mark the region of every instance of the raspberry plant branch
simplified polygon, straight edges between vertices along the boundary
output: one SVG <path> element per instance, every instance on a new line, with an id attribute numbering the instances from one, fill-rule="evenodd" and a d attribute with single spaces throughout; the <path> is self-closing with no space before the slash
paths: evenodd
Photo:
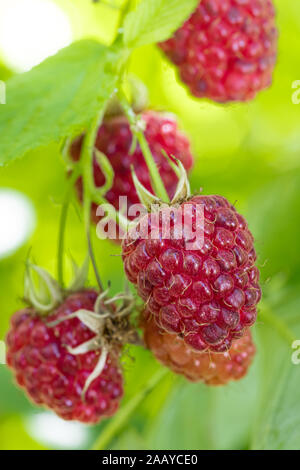
<path id="1" fill-rule="evenodd" d="M 84 139 L 80 161 L 82 171 L 83 183 L 83 200 L 84 220 L 84 224 L 87 240 L 88 249 L 95 274 L 95 275 L 100 292 L 103 292 L 103 285 L 97 268 L 91 241 L 91 224 L 90 217 L 92 200 L 92 196 L 94 191 L 93 168 L 93 158 L 94 146 L 98 129 L 103 118 L 104 110 L 101 110 L 94 119 Z"/>
<path id="2" fill-rule="evenodd" d="M 93 249 L 91 238 L 90 229 L 89 230 L 88 228 L 87 233 L 88 250 L 90 257 L 91 261 L 95 275 L 100 292 L 104 291 L 103 290 L 103 286 L 99 273 L 97 266 L 97 265 L 94 254 Z"/>
<path id="3" fill-rule="evenodd" d="M 168 375 L 169 371 L 166 369 L 160 369 L 156 374 L 152 376 L 144 388 L 142 389 L 123 406 L 115 416 L 115 417 L 111 419 L 90 450 L 105 450 L 108 446 L 114 437 L 118 435 L 132 414 L 140 404 L 164 378 Z"/>
<path id="4" fill-rule="evenodd" d="M 130 124 L 133 134 L 139 143 L 144 157 L 149 170 L 150 178 L 152 186 L 156 196 L 164 202 L 168 203 L 170 200 L 156 164 L 143 131 L 136 115 L 123 92 L 119 91 L 119 96 L 120 102 L 122 106 Z"/>
<path id="5" fill-rule="evenodd" d="M 65 193 L 64 200 L 62 205 L 60 219 L 58 240 L 57 259 L 57 269 L 58 281 L 62 288 L 64 287 L 64 274 L 63 269 L 65 232 L 67 219 L 70 200 L 74 184 L 80 173 L 80 168 L 78 164 L 77 164 L 72 173 L 69 179 L 67 187 Z"/>
<path id="6" fill-rule="evenodd" d="M 84 222 L 85 231 L 87 240 L 88 250 L 95 275 L 100 292 L 103 292 L 103 285 L 98 270 L 91 239 L 91 222 L 90 217 L 92 204 L 92 200 L 99 204 L 106 204 L 107 202 L 103 196 L 113 181 L 113 171 L 109 163 L 104 154 L 97 152 L 96 156 L 97 160 L 106 176 L 106 180 L 103 188 L 96 188 L 95 185 L 93 173 L 93 162 L 95 143 L 98 130 L 103 118 L 104 110 L 102 109 L 94 119 L 84 139 L 80 161 L 81 170 L 83 181 L 83 200 Z M 110 210 L 114 212 L 115 217 L 119 224 L 127 231 L 128 220 L 124 217 L 111 206 Z"/>
<path id="7" fill-rule="evenodd" d="M 123 8 L 121 6 L 117 5 L 113 2 L 112 1 L 100 0 L 91 0 L 96 4 L 102 4 L 102 5 L 112 9 L 115 10 L 119 11 L 123 11 Z"/>
<path id="8" fill-rule="evenodd" d="M 107 205 L 108 203 L 104 196 L 113 183 L 114 173 L 109 161 L 103 153 L 96 150 L 95 152 L 97 161 L 105 176 L 105 184 L 100 188 L 95 185 L 93 173 L 93 155 L 95 147 L 95 143 L 97 132 L 102 120 L 104 113 L 102 110 L 92 123 L 90 131 L 85 135 L 82 151 L 82 155 L 80 159 L 81 170 L 83 178 L 84 224 L 87 233 L 90 233 L 90 224 L 91 202 L 93 201 L 99 205 L 103 204 Z M 128 219 L 124 216 L 111 205 L 110 206 L 110 215 L 120 226 L 125 231 L 127 231 L 128 225 Z M 91 255 L 91 261 L 93 262 L 95 256 Z M 90 240 L 90 235 L 87 239 Z"/>

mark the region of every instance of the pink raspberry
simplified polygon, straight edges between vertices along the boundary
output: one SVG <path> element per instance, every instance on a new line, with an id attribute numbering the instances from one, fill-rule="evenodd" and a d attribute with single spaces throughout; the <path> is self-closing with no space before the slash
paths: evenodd
<path id="1" fill-rule="evenodd" d="M 175 333 L 184 339 L 184 342 L 197 351 L 224 352 L 231 347 L 232 342 L 245 334 L 246 329 L 255 322 L 257 313 L 256 307 L 261 297 L 259 282 L 259 271 L 255 265 L 256 255 L 253 244 L 253 237 L 245 220 L 226 199 L 220 196 L 194 196 L 177 208 L 173 207 L 173 214 L 171 218 L 169 209 L 162 207 L 158 213 L 148 213 L 130 233 L 123 242 L 123 257 L 125 272 L 130 282 L 137 286 L 138 294 L 146 303 L 147 308 L 154 316 L 160 328 L 171 333 Z M 203 208 L 204 218 L 203 242 L 194 248 L 189 244 L 192 234 L 186 229 L 187 223 L 192 229 L 198 221 L 196 218 L 199 208 Z M 183 220 L 184 211 L 191 212 L 191 219 Z M 166 219 L 170 224 L 170 233 L 164 232 Z"/>
<path id="2" fill-rule="evenodd" d="M 202 0 L 193 14 L 175 34 L 172 38 L 159 45 L 168 57 L 178 68 L 182 81 L 188 85 L 192 94 L 198 97 L 206 97 L 217 102 L 240 101 L 247 101 L 253 99 L 258 92 L 270 86 L 277 53 L 277 31 L 275 21 L 275 11 L 271 0 Z"/>
<path id="3" fill-rule="evenodd" d="M 141 150 L 138 143 L 134 152 L 130 153 L 133 137 L 127 118 L 123 116 L 106 118 L 99 129 L 95 147 L 107 156 L 113 168 L 115 174 L 112 188 L 107 193 L 105 197 L 115 208 L 119 210 L 119 196 L 127 196 L 128 209 L 132 204 L 138 204 L 139 200 L 133 182 L 131 174 L 131 164 L 134 167 L 136 174 L 140 181 L 148 190 L 152 191 L 148 169 Z M 173 156 L 181 160 L 186 170 L 190 170 L 193 164 L 193 158 L 191 154 L 189 141 L 178 129 L 175 119 L 171 116 L 152 111 L 145 111 L 141 116 L 145 123 L 145 136 L 151 150 L 156 163 L 159 168 L 160 174 L 170 197 L 174 195 L 177 183 L 177 178 L 168 161 L 164 156 L 163 151 L 171 157 Z M 102 186 L 105 181 L 103 172 L 94 158 L 94 178 L 96 186 Z M 79 159 L 82 142 L 82 137 L 74 141 L 71 147 L 71 155 L 74 160 Z M 96 203 L 92 210 L 92 217 L 96 224 L 99 219 L 96 215 Z M 77 185 L 80 198 L 82 198 L 82 181 L 78 180 Z M 127 217 L 131 219 L 135 217 Z"/>
<path id="4" fill-rule="evenodd" d="M 144 339 L 147 346 L 161 363 L 176 373 L 184 376 L 189 380 L 193 382 L 203 382 L 209 385 L 224 385 L 233 380 L 239 380 L 245 376 L 254 358 L 256 349 L 249 329 L 244 336 L 233 343 L 229 351 L 224 353 L 200 353 L 193 350 L 178 336 L 161 330 L 156 323 L 154 318 L 150 314 L 143 322 Z"/>
<path id="5" fill-rule="evenodd" d="M 92 382 L 83 398 L 82 394 L 86 381 L 96 366 L 101 350 L 88 352 L 84 354 L 75 355 L 68 352 L 67 346 L 74 348 L 95 336 L 83 323 L 76 318 L 68 319 L 51 328 L 46 324 L 67 316 L 81 309 L 93 310 L 98 294 L 92 290 L 86 290 L 69 296 L 54 313 L 44 319 L 32 309 L 25 309 L 18 312 L 11 318 L 11 327 L 7 337 L 7 364 L 13 371 L 19 386 L 25 389 L 32 401 L 38 405 L 44 405 L 65 420 L 75 420 L 90 424 L 98 422 L 103 418 L 113 415 L 117 410 L 123 394 L 123 380 L 118 351 L 114 354 L 109 353 L 102 373 Z"/>

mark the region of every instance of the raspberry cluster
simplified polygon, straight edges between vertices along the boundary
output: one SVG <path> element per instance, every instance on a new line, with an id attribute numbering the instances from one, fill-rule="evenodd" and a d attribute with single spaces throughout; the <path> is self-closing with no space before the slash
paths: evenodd
<path id="1" fill-rule="evenodd" d="M 107 156 L 111 164 L 115 174 L 112 188 L 106 194 L 107 201 L 119 210 L 119 196 L 127 196 L 128 209 L 131 205 L 140 203 L 131 175 L 131 166 L 133 166 L 139 181 L 150 191 L 152 191 L 148 168 L 138 142 L 133 153 L 131 151 L 133 136 L 128 120 L 124 115 L 105 119 L 99 129 L 96 141 L 96 148 Z M 145 136 L 169 196 L 173 198 L 178 180 L 163 152 L 180 160 L 188 172 L 193 165 L 193 160 L 188 139 L 180 132 L 176 121 L 172 116 L 152 111 L 146 111 L 140 116 L 145 124 Z M 95 185 L 100 188 L 105 182 L 105 178 L 99 165 L 94 158 L 93 168 Z M 83 137 L 81 137 L 73 142 L 70 149 L 71 155 L 74 160 L 79 160 Z M 94 203 L 92 210 L 92 217 L 95 222 L 100 221 L 96 214 L 96 207 Z M 80 199 L 82 199 L 82 182 L 79 178 L 77 185 Z"/>
<path id="2" fill-rule="evenodd" d="M 139 223 L 134 232 L 129 232 L 128 236 L 123 242 L 123 256 L 125 272 L 130 282 L 137 286 L 138 293 L 145 302 L 148 310 L 154 316 L 157 323 L 162 330 L 179 335 L 187 345 L 198 351 L 226 352 L 230 347 L 233 341 L 243 336 L 247 328 L 255 322 L 257 313 L 256 306 L 260 299 L 259 272 L 255 265 L 256 255 L 253 245 L 253 237 L 249 230 L 245 220 L 226 199 L 220 196 L 196 196 L 174 209 L 174 217 L 167 216 L 170 220 L 170 230 L 167 238 L 164 234 L 164 207 L 160 211 L 159 216 L 155 217 L 151 214 L 146 215 Z M 199 207 L 203 208 L 203 241 L 197 249 L 187 249 L 190 234 L 185 232 L 183 216 L 187 204 L 193 217 L 188 222 L 191 227 L 196 226 Z"/>
<path id="3" fill-rule="evenodd" d="M 172 62 L 177 65 L 182 81 L 187 84 L 192 94 L 198 97 L 206 97 L 217 102 L 240 101 L 245 101 L 253 99 L 257 92 L 271 85 L 273 69 L 276 61 L 277 41 L 277 33 L 274 7 L 271 0 L 202 0 L 193 14 L 175 34 L 172 38 L 160 44 L 161 48 Z"/>
<path id="4" fill-rule="evenodd" d="M 208 385 L 223 385 L 232 380 L 239 380 L 247 373 L 255 354 L 250 328 L 255 322 L 261 294 L 253 237 L 243 216 L 223 196 L 191 196 L 186 174 L 194 164 L 188 139 L 178 128 L 176 120 L 169 115 L 148 110 L 142 112 L 136 126 L 142 127 L 161 179 L 172 202 L 166 205 L 155 196 L 156 208 L 133 223 L 122 245 L 122 255 L 126 276 L 135 286 L 144 304 L 141 324 L 146 345 L 163 365 L 193 382 L 202 382 Z M 25 282 L 26 300 L 31 306 L 14 314 L 7 337 L 7 363 L 14 373 L 18 385 L 24 389 L 35 404 L 47 407 L 64 419 L 93 424 L 116 413 L 123 395 L 123 373 L 120 362 L 120 356 L 124 343 L 140 344 L 140 338 L 129 317 L 135 307 L 135 299 L 126 291 L 108 299 L 96 272 L 101 294 L 92 289 L 83 289 L 85 269 L 79 270 L 70 288 L 64 289 L 46 271 L 32 265 L 41 282 L 37 293 L 29 272 Z M 193 14 L 173 36 L 159 46 L 178 68 L 181 77 L 196 97 L 206 97 L 218 102 L 243 101 L 253 99 L 257 92 L 269 86 L 276 58 L 277 38 L 274 7 L 271 0 L 202 0 Z M 148 209 L 153 191 L 150 174 L 135 131 L 124 114 L 116 95 L 109 105 L 114 115 L 107 113 L 96 135 L 92 171 L 96 188 L 103 187 L 107 179 L 97 159 L 97 150 L 107 157 L 115 173 L 112 186 L 104 197 L 118 211 L 122 211 L 120 196 L 127 196 L 127 208 L 144 201 Z M 79 161 L 84 135 L 72 142 L 69 151 L 73 161 Z M 82 165 L 78 165 L 82 175 L 76 182 L 79 199 L 83 199 Z M 100 219 L 96 213 L 97 207 L 94 200 L 91 216 L 96 224 Z M 51 302 L 43 304 L 42 298 L 48 287 Z M 96 198 L 94 188 L 87 187 L 88 196 Z M 135 102 L 140 105 L 139 110 L 145 105 L 137 94 Z M 179 164 L 176 169 L 164 154 Z M 132 167 L 137 178 L 132 178 Z M 129 220 L 136 217 L 127 213 Z"/>
<path id="5" fill-rule="evenodd" d="M 75 355 L 68 352 L 67 347 L 74 348 L 94 337 L 94 333 L 76 318 L 68 319 L 51 328 L 47 324 L 61 318 L 64 318 L 81 309 L 93 310 L 98 294 L 93 290 L 86 290 L 69 296 L 61 306 L 52 314 L 44 319 L 32 309 L 25 309 L 16 313 L 11 320 L 11 327 L 7 337 L 7 364 L 14 372 L 17 382 L 28 394 L 35 404 L 44 405 L 66 420 L 76 420 L 85 423 L 96 423 L 102 418 L 110 416 L 116 412 L 123 394 L 123 378 L 118 355 L 108 354 L 102 374 L 91 383 L 83 399 L 82 393 L 85 383 L 97 364 L 101 350 L 88 352 L 84 354 Z"/>
<path id="6" fill-rule="evenodd" d="M 151 314 L 146 314 L 142 321 L 145 342 L 147 346 L 158 360 L 164 365 L 176 373 L 182 375 L 187 379 L 193 382 L 202 382 L 208 385 L 224 385 L 233 380 L 239 380 L 245 376 L 253 360 L 256 349 L 252 339 L 250 331 L 247 331 L 243 337 L 235 341 L 228 352 L 222 353 L 200 353 L 193 350 L 178 336 L 167 332 L 159 328 L 155 320 Z"/>

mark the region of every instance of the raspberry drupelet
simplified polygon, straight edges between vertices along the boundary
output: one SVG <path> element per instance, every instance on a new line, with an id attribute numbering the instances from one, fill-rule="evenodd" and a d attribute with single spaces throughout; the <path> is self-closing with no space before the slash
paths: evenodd
<path id="1" fill-rule="evenodd" d="M 162 330 L 176 334 L 183 339 L 186 344 L 198 351 L 224 352 L 230 349 L 232 342 L 244 335 L 248 327 L 254 324 L 257 314 L 256 306 L 262 296 L 259 284 L 259 271 L 255 265 L 256 255 L 253 244 L 253 237 L 248 228 L 247 222 L 223 196 L 204 196 L 195 196 L 180 205 L 178 209 L 174 208 L 174 214 L 179 210 L 182 215 L 189 204 L 193 218 L 187 222 L 193 227 L 196 223 L 196 212 L 200 206 L 204 213 L 203 228 L 203 240 L 199 247 L 188 249 L 185 228 L 180 216 L 170 218 L 170 233 L 165 238 L 162 226 L 165 208 L 161 208 L 159 218 L 150 213 L 145 216 L 123 242 L 123 258 L 125 272 L 129 281 L 136 285 L 138 293 Z"/>
<path id="2" fill-rule="evenodd" d="M 7 347 L 7 364 L 13 371 L 18 384 L 25 389 L 32 401 L 38 405 L 44 405 L 65 420 L 75 420 L 91 424 L 97 423 L 103 418 L 113 415 L 117 410 L 123 394 L 123 379 L 121 367 L 119 361 L 119 352 L 108 354 L 105 365 L 101 373 L 90 385 L 84 397 L 82 395 L 85 383 L 97 364 L 101 350 L 93 351 L 78 355 L 68 352 L 67 347 L 74 348 L 94 337 L 94 333 L 76 318 L 68 319 L 53 327 L 47 326 L 49 322 L 64 318 L 81 309 L 93 310 L 98 293 L 93 290 L 86 290 L 70 295 L 53 313 L 43 319 L 33 308 L 27 308 L 16 313 L 11 320 L 11 327 L 6 339 Z"/>
<path id="3" fill-rule="evenodd" d="M 151 186 L 149 172 L 138 142 L 132 155 L 130 152 L 133 140 L 133 135 L 128 120 L 124 115 L 105 119 L 99 129 L 96 141 L 96 148 L 107 156 L 114 170 L 114 179 L 112 188 L 106 194 L 107 201 L 119 210 L 119 196 L 127 196 L 127 204 L 129 209 L 133 204 L 139 204 L 139 199 L 131 176 L 131 166 L 133 166 L 139 180 L 149 191 L 153 192 Z M 178 180 L 163 152 L 180 160 L 188 172 L 193 165 L 193 158 L 191 153 L 189 141 L 183 133 L 179 131 L 177 123 L 173 116 L 152 111 L 146 111 L 140 116 L 145 123 L 144 134 L 159 170 L 169 196 L 173 198 Z M 94 180 L 97 187 L 101 187 L 105 182 L 105 178 L 100 167 L 94 158 Z M 73 142 L 70 149 L 71 156 L 75 160 L 79 159 L 82 143 L 82 136 Z M 101 219 L 96 214 L 97 205 L 93 203 L 92 218 L 96 223 Z M 77 187 L 80 199 L 82 199 L 82 182 L 80 178 L 77 183 Z M 127 217 L 132 220 L 135 217 Z"/>
<path id="4" fill-rule="evenodd" d="M 188 380 L 194 382 L 202 382 L 208 385 L 224 385 L 231 381 L 238 381 L 246 375 L 255 355 L 256 349 L 249 329 L 244 336 L 233 343 L 229 351 L 222 353 L 200 353 L 193 350 L 179 337 L 173 334 L 166 332 L 159 328 L 151 314 L 146 314 L 142 322 L 145 343 L 157 360 L 177 374 L 183 375 Z"/>
<path id="5" fill-rule="evenodd" d="M 189 88 L 192 94 L 197 97 L 206 97 L 217 102 L 246 101 L 253 99 L 258 92 L 270 86 L 277 53 L 277 30 L 275 20 L 275 10 L 271 0 L 202 0 L 193 14 L 175 34 L 172 38 L 160 44 L 161 48 L 172 62 L 177 66 L 181 79 Z"/>

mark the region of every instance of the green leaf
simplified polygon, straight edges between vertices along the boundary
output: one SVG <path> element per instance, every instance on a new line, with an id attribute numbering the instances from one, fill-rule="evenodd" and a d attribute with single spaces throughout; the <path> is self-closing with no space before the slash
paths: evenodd
<path id="1" fill-rule="evenodd" d="M 124 41 L 127 46 L 131 47 L 135 47 L 158 42 L 168 39 L 174 31 L 178 29 L 192 13 L 196 8 L 200 0 L 142 0 L 138 5 L 135 10 L 129 13 L 126 17 L 124 23 Z"/>
<path id="2" fill-rule="evenodd" d="M 299 449 L 300 435 L 300 403 L 298 398 L 298 394 L 300 386 L 300 365 L 292 364 L 292 355 L 296 350 L 292 348 L 292 342 L 280 336 L 276 330 L 271 328 L 270 325 L 262 324 L 257 327 L 260 339 L 258 346 L 261 375 L 260 384 L 261 400 L 257 415 L 257 422 L 253 434 L 251 448 L 257 450 L 276 450 Z"/>
<path id="3" fill-rule="evenodd" d="M 274 379 L 273 386 L 277 389 L 272 388 L 269 392 L 269 399 L 265 403 L 267 410 L 263 415 L 263 419 L 259 430 L 253 444 L 253 449 L 280 450 L 298 450 L 300 439 L 300 407 L 298 395 L 300 384 L 300 373 L 299 366 L 291 364 L 286 371 L 286 363 L 282 363 L 282 373 Z M 284 359 L 291 361 L 291 354 Z"/>
<path id="4" fill-rule="evenodd" d="M 105 104 L 112 94 L 116 85 L 121 55 L 120 49 L 108 48 L 93 40 L 84 40 L 75 43 L 59 52 L 28 72 L 11 78 L 7 83 L 7 104 L 0 107 L 0 166 L 6 164 L 24 155 L 30 150 L 46 145 L 54 141 L 59 142 L 63 137 L 76 135 L 85 130 L 90 121 Z"/>
<path id="5" fill-rule="evenodd" d="M 147 437 L 147 448 L 156 449 L 196 449 L 200 450 L 219 449 L 241 449 L 246 447 L 254 415 L 257 398 L 258 384 L 256 367 L 252 366 L 246 378 L 236 383 L 231 383 L 223 387 L 211 387 L 200 384 L 182 382 L 180 387 L 174 390 L 166 401 L 166 405 L 151 424 Z M 178 433 L 178 429 L 184 429 L 184 433 Z"/>

